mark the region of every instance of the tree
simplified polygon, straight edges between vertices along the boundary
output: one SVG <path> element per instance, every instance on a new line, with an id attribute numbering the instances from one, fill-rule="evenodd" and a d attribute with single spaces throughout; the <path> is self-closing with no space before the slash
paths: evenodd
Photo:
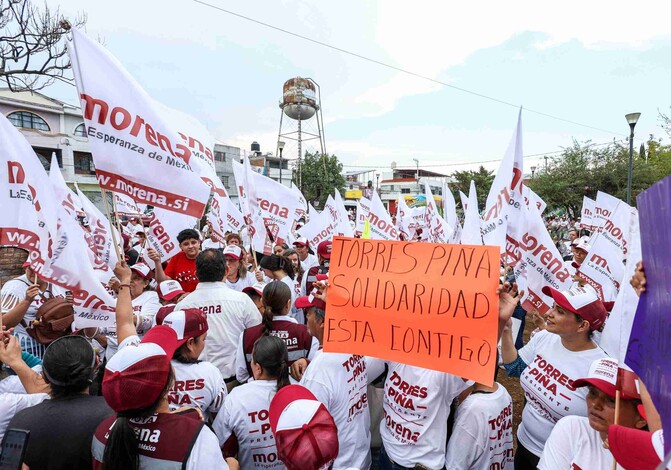
<path id="1" fill-rule="evenodd" d="M 584 196 L 595 198 L 598 191 L 606 192 L 622 200 L 626 200 L 629 154 L 629 147 L 615 142 L 605 147 L 595 147 L 588 142 L 582 143 L 574 141 L 573 146 L 565 149 L 559 157 L 554 157 L 547 166 L 540 169 L 528 183 L 529 187 L 545 200 L 549 208 L 564 208 L 571 217 L 575 218 L 579 216 Z M 659 158 L 653 155 L 656 146 L 648 144 L 648 162 L 637 153 L 633 155 L 632 204 L 635 205 L 635 196 L 663 177 L 663 164 Z"/>
<path id="2" fill-rule="evenodd" d="M 346 181 L 342 173 L 343 166 L 336 155 L 325 155 L 316 152 L 314 153 L 306 152 L 300 168 L 300 177 L 299 179 L 298 168 L 294 168 L 294 182 L 301 181 L 300 188 L 307 201 L 314 203 L 316 200 L 321 209 L 329 195 L 333 195 L 335 190 L 342 192 L 345 186 Z"/>
<path id="3" fill-rule="evenodd" d="M 65 44 L 64 37 L 73 25 L 79 27 L 85 24 L 85 16 L 79 16 L 71 22 L 60 13 L 59 9 L 51 11 L 46 5 L 41 12 L 30 0 L 0 0 L 0 79 L 4 80 L 11 91 L 30 90 L 39 90 L 59 80 L 72 83 L 74 79 L 66 73 L 71 67 Z"/>
<path id="4" fill-rule="evenodd" d="M 455 171 L 451 176 L 457 182 L 450 184 L 452 189 L 461 191 L 465 194 L 468 195 L 470 187 L 470 180 L 474 181 L 478 198 L 478 205 L 480 211 L 484 210 L 487 197 L 494 179 L 494 172 L 486 170 L 482 165 L 477 171 L 470 170 L 466 171 Z M 454 194 L 455 200 L 460 201 L 458 192 Z"/>

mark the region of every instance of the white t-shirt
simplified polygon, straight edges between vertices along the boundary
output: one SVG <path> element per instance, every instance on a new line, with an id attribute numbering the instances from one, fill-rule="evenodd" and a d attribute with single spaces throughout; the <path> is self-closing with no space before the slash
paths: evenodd
<path id="1" fill-rule="evenodd" d="M 247 272 L 246 277 L 239 277 L 236 282 L 232 282 L 227 279 L 225 281 L 226 285 L 231 289 L 236 291 L 241 292 L 247 287 L 253 286 L 257 282 L 254 272 Z"/>
<path id="2" fill-rule="evenodd" d="M 214 364 L 220 371 L 225 380 L 235 375 L 235 355 L 239 338 L 244 329 L 261 323 L 261 316 L 253 301 L 245 294 L 230 289 L 222 282 L 200 282 L 192 293 L 176 305 L 175 310 L 180 310 L 186 308 L 199 308 L 207 317 L 209 329 L 204 351 L 200 358 Z"/>
<path id="3" fill-rule="evenodd" d="M 151 328 L 156 314 L 161 307 L 157 292 L 151 290 L 142 292 L 139 296 L 131 300 L 132 307 L 134 316 L 137 317 L 136 329 L 140 337 Z M 107 333 L 106 337 L 108 343 L 105 352 L 105 356 L 109 362 L 118 349 L 116 327 L 111 327 L 106 329 Z"/>
<path id="4" fill-rule="evenodd" d="M 233 389 L 223 405 L 212 426 L 219 440 L 219 444 L 222 448 L 232 434 L 236 439 L 239 447 L 238 458 L 241 469 L 284 469 L 284 465 L 277 457 L 274 437 L 269 423 L 268 414 L 270 403 L 276 392 L 277 384 L 275 380 L 257 380 Z"/>
<path id="5" fill-rule="evenodd" d="M 518 440 L 528 450 L 537 456 L 541 455 L 544 445 L 557 421 L 568 415 L 587 416 L 586 396 L 587 388 L 574 388 L 573 381 L 586 376 L 593 361 L 607 356 L 603 350 L 597 347 L 590 350 L 574 352 L 564 347 L 559 336 L 544 330 L 534 335 L 527 345 L 519 351 L 519 356 L 529 366 L 521 373 L 520 384 L 524 391 L 527 402 L 523 410 L 522 420 L 518 430 Z"/>
<path id="6" fill-rule="evenodd" d="M 186 470 L 218 469 L 227 470 L 230 469 L 219 448 L 217 437 L 207 426 L 203 426 L 194 444 L 186 464 Z"/>
<path id="7" fill-rule="evenodd" d="M 279 281 L 282 282 L 289 287 L 291 294 L 291 307 L 293 308 L 296 298 L 295 285 L 295 281 L 290 278 L 289 276 L 286 276 Z"/>
<path id="8" fill-rule="evenodd" d="M 445 464 L 445 451 L 447 436 L 447 422 L 452 401 L 468 386 L 461 378 L 446 373 L 388 361 L 388 371 L 384 386 L 383 417 L 380 427 L 380 433 L 385 450 L 390 459 L 401 466 L 410 467 L 420 464 L 431 469 L 442 469 Z"/>
<path id="9" fill-rule="evenodd" d="M 319 401 L 323 403 L 331 414 L 338 429 L 339 453 L 333 465 L 334 470 L 353 468 L 367 470 L 371 464 L 370 441 L 370 416 L 368 406 L 367 388 L 368 382 L 365 357 L 356 355 L 320 352 L 306 369 L 300 383 L 311 391 Z"/>
<path id="10" fill-rule="evenodd" d="M 306 274 L 310 268 L 314 266 L 318 266 L 319 262 L 317 256 L 312 254 L 308 254 L 305 260 L 300 260 L 300 264 L 303 269 Z"/>
<path id="11" fill-rule="evenodd" d="M 29 286 L 32 285 L 34 280 L 29 280 L 24 274 L 20 277 L 7 281 L 3 286 L 0 292 L 0 301 L 2 309 L 5 313 L 13 308 L 24 299 Z M 29 324 L 36 319 L 37 312 L 39 308 L 49 297 L 49 293 L 44 293 L 44 297 L 38 294 L 29 306 L 23 318 L 26 324 Z M 55 297 L 65 297 L 65 289 L 53 284 L 47 287 L 47 290 L 51 289 L 51 294 Z M 17 336 L 28 336 L 26 329 L 20 322 L 14 328 L 14 334 Z"/>
<path id="12" fill-rule="evenodd" d="M 201 248 L 202 250 L 209 249 L 223 249 L 227 246 L 225 242 L 219 242 L 215 241 L 210 238 L 205 238 L 201 243 Z"/>
<path id="13" fill-rule="evenodd" d="M 26 394 L 27 393 L 20 379 L 17 375 L 11 375 L 0 381 L 0 393 Z M 31 368 L 37 374 L 41 374 L 42 370 L 42 365 L 40 364 Z"/>
<path id="14" fill-rule="evenodd" d="M 175 373 L 175 381 L 173 387 L 168 395 L 169 406 L 171 411 L 184 407 L 198 407 L 207 417 L 207 413 L 218 413 L 227 395 L 227 388 L 219 370 L 209 362 L 203 361 L 196 363 L 183 363 L 172 359 L 171 363 Z"/>
<path id="15" fill-rule="evenodd" d="M 576 416 L 567 416 L 557 423 L 546 443 L 538 466 L 540 470 L 568 469 L 573 470 L 613 470 L 613 456 L 610 450 L 604 448 L 600 433 L 590 427 L 588 418 Z M 618 464 L 617 469 L 623 469 Z"/>
<path id="16" fill-rule="evenodd" d="M 26 408 L 34 406 L 49 398 L 49 395 L 44 393 L 29 394 L 5 393 L 0 393 L 0 442 L 1 442 L 12 418 L 20 411 Z"/>
<path id="17" fill-rule="evenodd" d="M 512 431 L 513 409 L 512 400 L 508 392 L 502 385 L 498 383 L 498 389 L 491 393 L 475 393 L 468 396 L 458 407 L 455 413 L 455 420 L 452 434 L 448 443 L 446 457 L 446 470 L 461 470 L 465 469 L 480 470 L 501 469 L 508 468 L 512 470 L 513 462 L 513 435 Z"/>

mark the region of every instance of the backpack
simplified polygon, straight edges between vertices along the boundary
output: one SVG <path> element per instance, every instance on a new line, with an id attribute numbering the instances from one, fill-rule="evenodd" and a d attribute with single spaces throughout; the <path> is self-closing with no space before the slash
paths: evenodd
<path id="1" fill-rule="evenodd" d="M 48 290 L 39 294 L 46 301 L 37 309 L 36 318 L 29 326 L 22 321 L 29 335 L 40 343 L 46 345 L 63 336 L 71 334 L 71 330 L 70 326 L 74 320 L 74 310 L 72 305 L 64 297 L 54 297 L 49 286 Z M 46 298 L 45 294 L 49 294 L 49 298 Z"/>

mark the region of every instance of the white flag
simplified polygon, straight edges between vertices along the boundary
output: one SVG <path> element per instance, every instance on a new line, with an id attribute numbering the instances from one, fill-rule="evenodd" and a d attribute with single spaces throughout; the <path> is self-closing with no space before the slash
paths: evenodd
<path id="1" fill-rule="evenodd" d="M 93 240 L 96 252 L 99 258 L 113 270 L 118 260 L 118 256 L 114 244 L 114 237 L 119 242 L 121 236 L 115 228 L 111 226 L 110 222 L 86 196 L 80 190 L 75 182 L 75 187 L 80 201 L 89 223 L 90 233 Z M 115 236 L 111 235 L 114 230 Z"/>
<path id="2" fill-rule="evenodd" d="M 396 227 L 400 235 L 401 233 L 405 240 L 410 240 L 414 237 L 415 233 L 411 210 L 406 203 L 405 199 L 401 194 L 397 194 Z"/>
<path id="3" fill-rule="evenodd" d="M 447 184 L 448 183 L 443 182 L 442 192 L 443 198 L 443 217 L 450 227 L 454 229 L 452 236 L 449 243 L 457 244 L 460 242 L 462 229 L 456 211 L 456 203 L 454 197 Z"/>
<path id="4" fill-rule="evenodd" d="M 181 130 L 165 116 L 165 107 L 156 103 L 105 48 L 77 30 L 72 29 L 72 38 L 68 43 L 68 50 L 82 106 L 88 139 L 95 163 L 98 182 L 102 188 L 131 196 L 136 202 L 200 218 L 210 195 L 210 188 L 193 169 L 198 159 L 192 152 L 188 135 L 180 134 Z"/>
<path id="5" fill-rule="evenodd" d="M 461 238 L 461 243 L 468 245 L 482 245 L 483 243 L 481 232 L 481 220 L 478 209 L 477 193 L 474 181 L 472 179 L 470 183 L 469 195 L 465 207 L 464 223 Z M 462 198 L 462 205 L 464 202 Z"/>
<path id="6" fill-rule="evenodd" d="M 255 187 L 253 183 L 255 174 L 252 170 L 248 158 L 245 157 L 242 164 L 233 161 L 233 170 L 238 190 L 240 207 L 245 221 L 249 237 L 254 251 L 261 252 L 267 255 L 272 253 L 272 245 L 265 226 L 261 209 L 259 205 Z"/>
<path id="7" fill-rule="evenodd" d="M 594 222 L 594 212 L 595 214 L 596 201 L 584 195 L 583 199 L 583 203 L 581 213 L 580 227 L 591 231 L 595 229 Z"/>
<path id="8" fill-rule="evenodd" d="M 431 189 L 428 183 L 425 183 L 425 195 L 426 199 L 425 218 L 425 225 L 428 233 L 424 240 L 435 243 L 449 243 L 454 232 L 454 228 L 449 225 L 444 219 L 440 217 Z"/>
<path id="9" fill-rule="evenodd" d="M 372 198 L 370 202 L 370 210 L 368 214 L 368 218 L 371 230 L 371 239 L 384 240 L 398 240 L 398 232 L 389 214 L 385 208 L 379 196 L 376 191 L 373 191 Z"/>

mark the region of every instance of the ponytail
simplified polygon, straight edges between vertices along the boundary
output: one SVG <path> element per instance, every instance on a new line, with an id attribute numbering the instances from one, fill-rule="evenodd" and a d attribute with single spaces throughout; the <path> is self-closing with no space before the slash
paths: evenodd
<path id="1" fill-rule="evenodd" d="M 259 263 L 261 268 L 266 269 L 273 272 L 281 270 L 284 271 L 293 281 L 295 274 L 292 262 L 286 257 L 272 254 L 274 255 L 264 256 Z"/>
<path id="2" fill-rule="evenodd" d="M 252 353 L 253 361 L 261 366 L 266 375 L 277 380 L 277 391 L 290 384 L 289 379 L 288 353 L 287 348 L 283 340 L 275 336 L 263 336 L 255 342 Z"/>
<path id="3" fill-rule="evenodd" d="M 264 335 L 268 335 L 272 329 L 272 321 L 274 316 L 283 314 L 285 306 L 292 299 L 291 289 L 283 282 L 277 280 L 266 285 L 263 290 L 262 299 L 264 307 L 263 319 L 262 320 L 264 326 L 263 333 Z"/>
<path id="4" fill-rule="evenodd" d="M 137 410 L 130 410 L 117 413 L 117 417 L 109 433 L 103 456 L 103 470 L 139 470 L 139 454 L 138 449 L 139 443 L 134 429 L 130 423 L 130 419 L 137 418 L 145 418 L 154 414 L 172 386 L 174 379 L 174 373 L 171 366 L 165 388 L 156 402 L 146 408 Z"/>

